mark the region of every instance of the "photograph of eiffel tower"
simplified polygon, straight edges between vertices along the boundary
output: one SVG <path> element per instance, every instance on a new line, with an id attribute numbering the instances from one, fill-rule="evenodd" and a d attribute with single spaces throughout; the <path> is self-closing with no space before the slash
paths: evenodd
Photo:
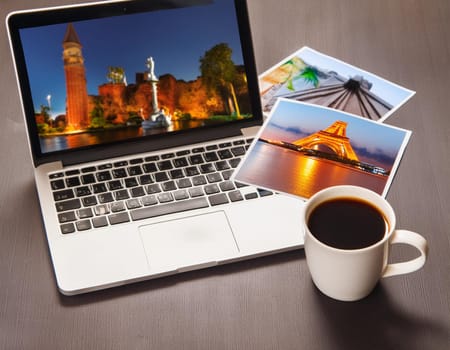
<path id="1" fill-rule="evenodd" d="M 255 140 L 234 175 L 235 180 L 274 191 L 294 195 L 306 199 L 321 189 L 335 185 L 356 185 L 368 188 L 384 196 L 386 195 L 410 136 L 410 131 L 369 120 L 334 109 L 281 98 L 274 106 L 272 113 Z"/>

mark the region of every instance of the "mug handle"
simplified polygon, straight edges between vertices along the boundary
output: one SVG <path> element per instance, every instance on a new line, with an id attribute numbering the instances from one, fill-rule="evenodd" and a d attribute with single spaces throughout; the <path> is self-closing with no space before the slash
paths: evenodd
<path id="1" fill-rule="evenodd" d="M 420 256 L 416 258 L 406 262 L 392 264 L 388 264 L 385 269 L 381 277 L 388 277 L 413 272 L 421 268 L 425 263 L 428 253 L 428 245 L 426 240 L 420 235 L 414 232 L 406 230 L 395 230 L 390 240 L 390 244 L 396 244 L 401 243 L 410 245 L 418 249 L 420 253 Z"/>

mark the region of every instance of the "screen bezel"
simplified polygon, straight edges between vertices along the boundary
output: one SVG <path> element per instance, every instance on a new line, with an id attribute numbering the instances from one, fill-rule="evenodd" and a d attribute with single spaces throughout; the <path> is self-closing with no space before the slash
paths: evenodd
<path id="1" fill-rule="evenodd" d="M 35 167 L 45 163 L 60 161 L 65 165 L 97 160 L 103 158 L 123 156 L 135 153 L 148 152 L 173 147 L 216 139 L 221 137 L 241 134 L 241 129 L 256 125 L 261 125 L 263 118 L 259 93 L 258 82 L 246 1 L 240 0 L 229 0 L 234 1 L 240 36 L 242 53 L 246 71 L 249 94 L 253 117 L 215 126 L 190 129 L 177 132 L 159 134 L 118 141 L 112 143 L 95 145 L 49 153 L 42 153 L 35 117 L 35 113 L 28 76 L 25 63 L 25 56 L 20 37 L 20 30 L 33 27 L 84 20 L 116 16 L 160 9 L 175 8 L 194 3 L 205 3 L 205 0 L 155 0 L 151 1 L 141 0 L 132 1 L 114 1 L 92 3 L 62 7 L 14 12 L 7 17 L 7 23 L 10 42 L 15 65 L 22 105 L 28 131 L 30 147 Z"/>

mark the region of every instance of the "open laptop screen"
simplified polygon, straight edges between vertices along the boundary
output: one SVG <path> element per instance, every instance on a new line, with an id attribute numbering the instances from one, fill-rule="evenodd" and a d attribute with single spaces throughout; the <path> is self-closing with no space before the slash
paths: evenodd
<path id="1" fill-rule="evenodd" d="M 186 133 L 194 129 L 213 128 L 227 124 L 238 123 L 255 118 L 254 103 L 250 97 L 246 56 L 242 49 L 248 44 L 242 42 L 237 8 L 239 1 L 227 0 L 189 0 L 185 1 L 151 1 L 121 2 L 122 10 L 117 2 L 106 6 L 104 11 L 74 10 L 69 8 L 61 11 L 60 16 L 31 17 L 27 20 L 17 20 L 17 32 L 20 39 L 19 51 L 16 60 L 24 106 L 31 138 L 36 140 L 35 152 L 44 155 L 139 139 L 150 139 L 164 135 Z M 250 73 L 255 75 L 253 61 Z"/>

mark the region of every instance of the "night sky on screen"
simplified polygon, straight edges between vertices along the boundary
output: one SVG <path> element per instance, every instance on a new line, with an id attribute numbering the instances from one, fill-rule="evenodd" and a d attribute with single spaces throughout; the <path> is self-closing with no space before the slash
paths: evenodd
<path id="1" fill-rule="evenodd" d="M 155 62 L 155 74 L 159 76 L 170 73 L 178 80 L 195 80 L 200 74 L 200 59 L 207 50 L 220 43 L 227 43 L 233 52 L 232 60 L 236 64 L 242 64 L 243 61 L 233 1 L 218 0 L 208 5 L 154 11 L 142 14 L 136 14 L 100 19 L 72 22 L 82 45 L 82 51 L 85 62 L 88 94 L 98 95 L 98 86 L 107 83 L 108 66 L 115 66 L 124 68 L 128 84 L 135 83 L 135 73 L 147 71 L 146 61 L 151 55 Z M 51 115 L 64 114 L 66 97 L 64 69 L 62 57 L 62 43 L 67 27 L 67 23 L 20 30 L 35 109 L 39 111 L 41 105 L 48 105 L 48 98 L 50 94 Z"/>

